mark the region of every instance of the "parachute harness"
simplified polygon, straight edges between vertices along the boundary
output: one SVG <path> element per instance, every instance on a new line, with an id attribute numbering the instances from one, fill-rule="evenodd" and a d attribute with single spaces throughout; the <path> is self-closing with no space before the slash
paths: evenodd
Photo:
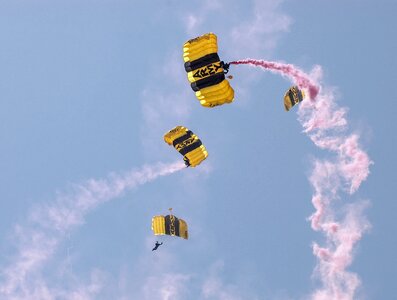
<path id="1" fill-rule="evenodd" d="M 221 60 L 221 65 L 224 70 L 224 74 L 227 74 L 229 71 L 230 63 L 226 63 L 222 61 Z"/>
<path id="2" fill-rule="evenodd" d="M 226 63 L 222 61 L 221 60 L 221 65 L 223 69 L 223 73 L 226 74 L 229 72 L 229 68 L 231 64 L 232 63 Z M 233 76 L 231 75 L 227 76 L 225 76 L 229 79 L 233 79 Z"/>

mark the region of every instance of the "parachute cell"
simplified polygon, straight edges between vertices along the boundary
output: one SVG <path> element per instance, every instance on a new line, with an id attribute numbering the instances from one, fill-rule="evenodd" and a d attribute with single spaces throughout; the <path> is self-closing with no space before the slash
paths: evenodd
<path id="1" fill-rule="evenodd" d="M 152 229 L 155 235 L 165 235 L 176 236 L 180 237 L 184 239 L 188 239 L 188 228 L 187 223 L 183 220 L 178 218 L 171 214 L 165 216 L 161 215 L 152 217 Z"/>
<path id="2" fill-rule="evenodd" d="M 234 98 L 234 91 L 225 77 L 225 65 L 223 61 L 221 61 L 218 55 L 217 36 L 213 33 L 208 33 L 186 42 L 183 47 L 183 56 L 185 64 L 184 64 L 188 79 L 191 84 L 191 88 L 196 92 L 196 96 L 203 107 L 213 107 L 227 103 L 231 103 Z"/>
<path id="3" fill-rule="evenodd" d="M 303 100 L 305 96 L 304 92 L 297 87 L 298 86 L 292 86 L 294 87 L 290 87 L 285 94 L 284 98 L 284 102 L 285 110 L 288 111 L 295 105 L 302 101 Z"/>
<path id="4" fill-rule="evenodd" d="M 185 127 L 181 126 L 177 126 L 171 130 L 164 135 L 164 139 L 166 143 L 173 146 L 180 154 L 184 156 L 185 165 L 189 166 L 194 167 L 198 165 L 208 157 L 208 153 L 205 147 L 202 143 L 200 139 L 191 131 Z"/>

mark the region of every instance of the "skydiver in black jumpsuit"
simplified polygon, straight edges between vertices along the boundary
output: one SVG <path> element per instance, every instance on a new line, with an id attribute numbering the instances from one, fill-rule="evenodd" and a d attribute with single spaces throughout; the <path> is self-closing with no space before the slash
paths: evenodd
<path id="1" fill-rule="evenodd" d="M 159 241 L 156 241 L 155 246 L 152 250 L 152 251 L 157 250 L 159 246 L 163 244 L 163 242 L 159 243 L 157 242 Z"/>

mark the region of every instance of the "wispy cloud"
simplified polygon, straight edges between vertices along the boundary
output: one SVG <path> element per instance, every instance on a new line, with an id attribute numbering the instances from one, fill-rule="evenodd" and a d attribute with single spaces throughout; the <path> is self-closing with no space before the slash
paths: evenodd
<path id="1" fill-rule="evenodd" d="M 235 57 L 256 55 L 269 56 L 274 51 L 280 38 L 284 33 L 288 32 L 292 23 L 292 18 L 281 11 L 280 7 L 284 0 L 255 0 L 252 9 L 251 16 L 247 20 L 242 22 L 238 25 L 231 29 L 230 36 L 233 42 L 234 46 L 232 51 Z"/>
<path id="2" fill-rule="evenodd" d="M 143 289 L 144 299 L 151 300 L 181 300 L 186 299 L 186 295 L 188 287 L 187 282 L 188 284 L 189 279 L 191 278 L 187 275 L 176 273 L 164 273 L 166 274 L 155 275 L 147 277 Z"/>
<path id="3" fill-rule="evenodd" d="M 172 51 L 164 60 L 163 66 L 160 70 L 158 74 L 153 74 L 152 80 L 150 79 L 146 88 L 141 91 L 141 107 L 143 119 L 141 126 L 141 136 L 143 145 L 146 155 L 153 157 L 157 157 L 159 147 L 166 147 L 162 138 L 165 132 L 178 125 L 184 125 L 190 117 L 192 108 L 195 103 L 189 100 L 189 91 L 187 88 L 186 75 L 182 66 L 181 68 L 181 54 L 176 51 Z M 156 82 L 164 81 L 162 88 L 158 88 Z M 165 82 L 164 78 L 169 78 Z"/>
<path id="4" fill-rule="evenodd" d="M 246 299 L 241 295 L 239 287 L 235 285 L 229 284 L 225 284 L 222 278 L 222 273 L 224 265 L 223 261 L 219 260 L 212 265 L 209 270 L 209 273 L 202 286 L 201 295 L 204 299 L 234 300 L 239 300 Z"/>
<path id="5" fill-rule="evenodd" d="M 92 179 L 82 184 L 74 186 L 71 192 L 59 194 L 54 202 L 35 208 L 31 214 L 26 225 L 17 225 L 15 229 L 16 245 L 15 255 L 8 266 L 1 268 L 0 295 L 7 299 L 32 299 L 32 295 L 38 295 L 33 299 L 55 299 L 54 293 L 63 296 L 58 290 L 48 288 L 41 274 L 42 268 L 54 254 L 57 248 L 68 232 L 76 226 L 83 224 L 85 216 L 99 205 L 120 196 L 125 192 L 138 186 L 154 180 L 159 177 L 171 174 L 185 168 L 183 161 L 170 164 L 158 164 L 150 166 L 145 166 L 139 170 L 133 171 L 123 174 L 112 173 L 107 179 L 96 180 Z M 101 288 L 99 272 L 94 272 L 90 283 L 68 294 L 69 299 L 90 299 L 88 295 L 95 294 Z"/>
<path id="6" fill-rule="evenodd" d="M 209 14 L 220 11 L 221 10 L 225 11 L 227 8 L 227 6 L 221 4 L 221 2 L 217 0 L 203 0 L 196 9 L 188 11 L 184 11 L 181 17 L 186 33 L 190 36 L 195 36 L 203 34 L 199 32 L 204 29 L 202 28 L 209 20 Z"/>
<path id="7" fill-rule="evenodd" d="M 209 29 L 222 37 L 222 45 L 226 46 L 221 52 L 226 53 L 227 56 L 234 57 L 252 55 L 257 55 L 268 56 L 276 49 L 279 38 L 285 33 L 288 32 L 292 23 L 292 19 L 286 14 L 282 12 L 281 7 L 285 0 L 256 0 L 252 3 L 232 1 L 225 2 L 206 0 L 197 9 L 183 13 L 181 18 L 183 22 L 186 32 L 190 37 L 194 37 L 206 33 L 202 31 Z"/>

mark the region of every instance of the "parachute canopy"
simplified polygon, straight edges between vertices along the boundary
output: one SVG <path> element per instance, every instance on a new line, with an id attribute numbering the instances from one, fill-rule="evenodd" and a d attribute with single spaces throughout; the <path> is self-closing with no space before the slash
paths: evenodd
<path id="1" fill-rule="evenodd" d="M 191 131 L 185 127 L 181 126 L 177 126 L 171 130 L 164 135 L 164 139 L 167 144 L 173 145 L 176 150 L 182 155 L 186 165 L 189 166 L 194 167 L 198 165 L 208 157 L 208 153 L 205 147 L 202 143 L 200 139 Z"/>
<path id="2" fill-rule="evenodd" d="M 165 216 L 161 215 L 152 217 L 152 229 L 155 235 L 165 235 L 176 236 L 180 237 L 184 239 L 188 239 L 188 228 L 187 223 L 183 220 L 178 218 L 171 214 Z"/>
<path id="3" fill-rule="evenodd" d="M 202 106 L 207 107 L 212 107 L 232 102 L 234 98 L 234 91 L 225 77 L 225 73 L 227 72 L 228 65 L 221 61 L 217 53 L 218 49 L 217 42 L 217 36 L 213 33 L 208 33 L 186 42 L 183 47 L 183 56 L 185 64 L 184 64 L 191 86 Z"/>
<path id="4" fill-rule="evenodd" d="M 287 91 L 284 96 L 284 102 L 285 110 L 288 111 L 295 105 L 302 101 L 304 99 L 305 95 L 303 91 L 301 90 L 296 86 L 291 86 Z"/>

